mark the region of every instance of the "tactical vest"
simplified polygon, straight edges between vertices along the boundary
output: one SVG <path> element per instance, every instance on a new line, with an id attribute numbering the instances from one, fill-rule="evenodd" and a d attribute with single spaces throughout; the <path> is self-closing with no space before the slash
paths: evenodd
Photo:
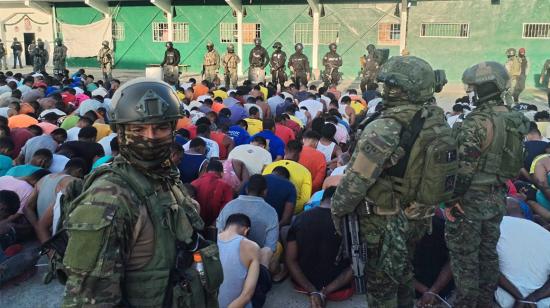
<path id="1" fill-rule="evenodd" d="M 218 56 L 216 51 L 209 51 L 211 52 L 207 52 L 204 57 L 204 65 L 207 66 L 214 66 L 218 64 L 217 61 Z"/>
<path id="2" fill-rule="evenodd" d="M 458 166 L 456 141 L 452 136 L 452 131 L 446 122 L 443 110 L 436 106 L 425 106 L 405 105 L 384 110 L 379 117 L 394 119 L 402 125 L 399 147 L 404 151 L 404 156 L 400 158 L 396 165 L 384 170 L 373 186 L 367 193 L 367 201 L 373 204 L 375 213 L 379 215 L 392 215 L 398 213 L 400 209 L 404 209 L 405 213 L 409 219 L 421 219 L 433 215 L 435 205 L 450 200 L 453 194 Z"/>
<path id="3" fill-rule="evenodd" d="M 509 75 L 513 77 L 518 76 L 521 74 L 521 62 L 518 58 L 517 56 L 514 57 L 508 60 L 507 64 L 506 62 L 506 67 L 508 70 Z"/>
<path id="4" fill-rule="evenodd" d="M 478 170 L 474 175 L 470 187 L 473 189 L 493 185 L 503 185 L 507 180 L 517 177 L 523 165 L 524 157 L 524 153 L 523 140 L 529 129 L 529 120 L 521 113 L 513 110 L 507 106 L 503 105 L 498 105 L 494 102 L 485 102 L 469 114 L 464 121 L 463 126 L 466 126 L 466 121 L 481 121 L 493 127 L 486 127 L 488 132 L 493 134 L 482 144 L 482 152 L 478 166 Z"/>
<path id="5" fill-rule="evenodd" d="M 284 56 L 283 52 L 277 51 L 273 53 L 271 57 L 270 64 L 272 67 L 277 68 L 281 67 L 284 68 Z"/>
<path id="6" fill-rule="evenodd" d="M 238 56 L 233 53 L 228 53 L 230 54 L 226 54 L 224 58 L 224 63 L 226 63 L 226 67 L 230 69 L 236 69 L 238 65 Z"/>
<path id="7" fill-rule="evenodd" d="M 307 57 L 303 54 L 300 54 L 296 53 L 290 57 L 290 65 L 293 67 L 294 71 L 299 72 L 306 71 L 307 67 L 306 65 L 307 61 Z"/>
<path id="8" fill-rule="evenodd" d="M 268 52 L 262 47 L 256 47 L 251 50 L 251 57 L 250 66 L 255 67 L 261 67 L 265 65 L 265 60 L 264 55 Z"/>

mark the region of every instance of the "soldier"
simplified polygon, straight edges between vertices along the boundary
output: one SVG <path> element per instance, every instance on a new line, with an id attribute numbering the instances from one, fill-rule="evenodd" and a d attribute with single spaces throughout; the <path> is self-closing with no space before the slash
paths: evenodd
<path id="1" fill-rule="evenodd" d="M 295 53 L 291 55 L 289 59 L 288 66 L 292 74 L 291 76 L 293 83 L 295 83 L 297 88 L 300 89 L 301 84 L 307 85 L 310 75 L 310 70 L 309 61 L 306 55 L 303 54 L 303 46 L 300 42 L 295 45 Z"/>
<path id="2" fill-rule="evenodd" d="M 513 97 L 515 102 L 517 103 L 519 99 L 519 95 L 518 91 L 519 87 L 519 81 L 521 73 L 521 62 L 516 55 L 516 50 L 513 48 L 509 48 L 506 53 L 508 59 L 505 65 L 507 71 L 509 75 L 511 84 L 510 85 L 510 91 Z"/>
<path id="3" fill-rule="evenodd" d="M 526 57 L 526 52 L 525 48 L 520 48 L 518 52 L 518 59 L 521 65 L 521 69 L 518 81 L 516 92 L 514 97 L 514 101 L 519 103 L 519 96 L 524 89 L 525 89 L 526 75 L 529 67 L 529 63 Z"/>
<path id="4" fill-rule="evenodd" d="M 287 79 L 287 76 L 285 71 L 286 57 L 286 53 L 280 49 L 284 46 L 279 42 L 275 42 L 273 46 L 275 50 L 272 55 L 270 61 L 272 80 L 273 84 L 280 84 L 280 87 L 282 90 Z"/>
<path id="5" fill-rule="evenodd" d="M 33 58 L 32 54 L 36 47 L 36 41 L 33 39 L 29 45 L 27 47 L 27 51 L 30 56 L 30 58 L 28 62 L 34 67 L 34 56 Z"/>
<path id="6" fill-rule="evenodd" d="M 163 67 L 163 80 L 168 83 L 172 85 L 178 84 L 179 76 L 179 68 L 178 66 L 180 62 L 180 55 L 179 50 L 175 49 L 172 42 L 167 42 L 166 49 L 163 61 L 160 65 Z"/>
<path id="7" fill-rule="evenodd" d="M 3 64 L 3 66 L 5 70 L 8 70 L 7 61 L 6 62 L 7 55 L 7 51 L 5 47 L 3 42 L 0 39 L 0 68 L 1 68 Z"/>
<path id="8" fill-rule="evenodd" d="M 99 306 L 104 307 L 173 307 L 206 307 L 204 303 L 196 304 L 194 293 L 201 284 L 198 278 L 186 277 L 184 281 L 179 274 L 189 268 L 199 240 L 197 232 L 203 228 L 203 222 L 197 212 L 197 204 L 186 192 L 179 178 L 178 168 L 170 161 L 170 149 L 177 120 L 182 116 L 179 100 L 170 85 L 165 82 L 142 78 L 138 78 L 125 84 L 115 92 L 110 113 L 111 126 L 118 134 L 120 151 L 111 164 L 94 172 L 93 176 L 86 179 L 82 193 L 70 202 L 75 206 L 64 225 L 68 231 L 68 244 L 63 260 L 68 276 L 63 301 L 63 307 Z M 181 251 L 191 259 L 190 263 L 174 271 Z M 188 290 L 182 286 L 193 286 L 193 296 Z M 207 273 L 208 281 L 212 281 L 209 273 Z M 217 297 L 217 290 L 211 294 Z"/>
<path id="9" fill-rule="evenodd" d="M 113 51 L 110 49 L 108 41 L 103 41 L 102 43 L 102 47 L 99 51 L 98 54 L 97 59 L 100 65 L 101 70 L 103 75 L 103 78 L 105 82 L 109 82 L 112 78 L 112 71 L 114 60 L 114 58 Z"/>
<path id="10" fill-rule="evenodd" d="M 40 39 L 38 39 L 36 47 L 32 50 L 31 55 L 33 59 L 33 71 L 36 72 L 45 72 L 45 66 L 49 59 L 49 54 L 47 50 L 45 49 L 44 42 Z"/>
<path id="11" fill-rule="evenodd" d="M 218 72 L 220 64 L 220 56 L 214 48 L 214 44 L 212 42 L 208 42 L 206 47 L 208 52 L 204 55 L 203 68 L 203 73 L 204 79 L 211 83 L 216 79 L 218 79 Z"/>
<path id="12" fill-rule="evenodd" d="M 545 82 L 545 78 L 550 77 L 550 59 L 547 59 L 544 64 L 541 73 L 539 81 L 539 83 L 545 87 L 547 91 L 548 104 L 550 108 L 550 80 L 546 80 L 546 84 Z"/>
<path id="13" fill-rule="evenodd" d="M 237 67 L 241 60 L 240 60 L 239 56 L 235 54 L 233 44 L 229 44 L 227 47 L 227 52 L 224 56 L 222 61 L 224 69 L 224 77 L 226 87 L 230 87 L 230 84 L 232 89 L 236 89 L 237 87 L 238 76 L 237 71 Z"/>
<path id="14" fill-rule="evenodd" d="M 497 62 L 483 62 L 469 68 L 463 73 L 462 80 L 475 95 L 476 108 L 463 121 L 457 133 L 459 167 L 456 182 L 454 197 L 455 201 L 446 204 L 445 214 L 447 218 L 445 234 L 450 254 L 451 266 L 457 290 L 457 297 L 453 307 L 493 307 L 493 299 L 499 277 L 499 263 L 496 247 L 500 232 L 499 226 L 505 211 L 506 181 L 517 176 L 522 166 L 523 148 L 523 140 L 529 128 L 529 121 L 523 114 L 511 110 L 505 103 L 503 99 L 509 86 L 510 78 L 505 67 Z"/>
<path id="15" fill-rule="evenodd" d="M 53 61 L 54 71 L 54 75 L 60 76 L 63 75 L 66 68 L 65 59 L 66 61 L 67 52 L 67 48 L 63 43 L 61 38 L 57 38 L 56 41 L 56 47 L 54 48 Z"/>
<path id="16" fill-rule="evenodd" d="M 360 222 L 361 240 L 367 245 L 367 259 L 365 269 L 368 307 L 412 307 L 414 294 L 407 266 L 408 261 L 407 240 L 408 222 L 403 209 L 417 201 L 416 189 L 412 187 L 408 190 L 397 191 L 396 187 L 408 183 L 417 182 L 425 173 L 409 175 L 406 170 L 404 175 L 399 173 L 407 169 L 408 158 L 413 151 L 407 153 L 405 144 L 410 138 L 401 138 L 403 130 L 411 125 L 417 114 L 424 114 L 424 106 L 433 98 L 435 83 L 435 74 L 428 62 L 416 57 L 393 57 L 381 67 L 378 81 L 384 82 L 384 109 L 379 117 L 369 123 L 364 129 L 358 141 L 356 149 L 350 161 L 345 175 L 340 183 L 332 200 L 332 213 L 337 230 L 342 217 L 351 213 L 356 213 Z M 434 116 L 429 118 L 439 122 L 439 127 L 448 127 L 448 137 L 452 139 L 450 130 L 444 120 L 444 112 L 434 105 L 429 113 L 434 112 Z M 434 170 L 426 167 L 427 161 L 424 157 L 423 151 L 417 157 L 416 163 L 426 170 Z M 402 180 L 412 178 L 417 180 L 410 182 Z M 452 184 L 447 192 L 452 195 Z M 434 211 L 432 205 L 428 210 Z"/>
<path id="17" fill-rule="evenodd" d="M 21 44 L 17 39 L 18 38 L 14 38 L 11 47 L 12 51 L 14 60 L 13 69 L 15 69 L 17 65 L 17 61 L 19 61 L 19 65 L 21 69 L 22 67 L 21 54 L 23 50 L 23 48 Z"/>
<path id="18" fill-rule="evenodd" d="M 262 42 L 260 38 L 256 38 L 254 41 L 255 47 L 250 51 L 249 58 L 249 80 L 254 84 L 261 82 L 265 82 L 265 68 L 269 62 L 269 56 L 267 50 L 261 46 Z"/>
<path id="19" fill-rule="evenodd" d="M 322 75 L 322 79 L 326 87 L 333 85 L 338 85 L 339 81 L 340 81 L 341 75 L 338 70 L 342 65 L 342 60 L 341 56 L 336 53 L 337 46 L 334 42 L 329 45 L 329 51 L 323 58 L 323 65 L 325 68 Z"/>
<path id="20" fill-rule="evenodd" d="M 367 55 L 363 55 L 360 59 L 362 80 L 361 81 L 360 86 L 362 93 L 366 92 L 366 84 L 376 83 L 376 80 L 380 66 L 380 60 L 376 52 L 375 45 L 369 44 L 366 48 L 368 53 Z"/>

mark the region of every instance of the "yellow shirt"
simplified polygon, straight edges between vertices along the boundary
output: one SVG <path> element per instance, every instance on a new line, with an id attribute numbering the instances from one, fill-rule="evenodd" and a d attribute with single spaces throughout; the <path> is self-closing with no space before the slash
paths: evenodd
<path id="1" fill-rule="evenodd" d="M 215 90 L 214 92 L 213 90 L 214 98 L 217 97 L 219 97 L 223 99 L 224 99 L 228 98 L 228 94 L 225 92 L 221 90 Z"/>
<path id="2" fill-rule="evenodd" d="M 352 101 L 350 105 L 350 106 L 354 111 L 356 115 L 360 114 L 365 108 L 365 106 L 359 102 L 357 101 Z"/>
<path id="3" fill-rule="evenodd" d="M 268 95 L 268 89 L 266 87 L 260 86 L 260 91 L 262 92 L 264 101 L 267 101 Z"/>
<path id="4" fill-rule="evenodd" d="M 279 166 L 285 167 L 289 171 L 290 175 L 290 180 L 296 188 L 297 196 L 296 204 L 294 214 L 302 213 L 304 205 L 309 201 L 312 191 L 312 177 L 310 172 L 307 168 L 300 164 L 294 161 L 288 160 L 280 160 L 267 165 L 263 171 L 263 175 L 271 174 L 274 169 Z"/>
<path id="5" fill-rule="evenodd" d="M 248 126 L 247 132 L 252 136 L 262 131 L 263 129 L 263 122 L 260 120 L 258 119 L 247 118 L 243 119 L 247 122 Z"/>
<path id="6" fill-rule="evenodd" d="M 289 118 L 293 121 L 297 123 L 302 129 L 304 126 L 304 125 L 301 120 L 297 118 L 297 117 L 293 115 L 289 115 Z"/>
<path id="7" fill-rule="evenodd" d="M 543 154 L 536 156 L 532 162 L 529 172 L 530 174 L 534 174 L 535 172 L 535 168 L 537 163 L 542 159 L 550 156 L 550 154 Z"/>
<path id="8" fill-rule="evenodd" d="M 550 137 L 549 130 L 550 126 L 550 122 L 536 122 L 537 127 L 543 137 L 548 138 L 549 135 Z"/>
<path id="9" fill-rule="evenodd" d="M 95 123 L 94 122 L 93 127 L 95 127 L 97 131 L 97 135 L 96 140 L 97 141 L 101 140 L 102 138 L 107 136 L 112 133 L 110 126 L 111 125 L 100 123 Z"/>

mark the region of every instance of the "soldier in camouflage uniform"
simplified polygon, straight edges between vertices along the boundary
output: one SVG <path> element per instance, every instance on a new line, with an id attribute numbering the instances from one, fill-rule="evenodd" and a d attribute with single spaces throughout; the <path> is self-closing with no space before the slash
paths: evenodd
<path id="1" fill-rule="evenodd" d="M 516 103 L 519 101 L 520 88 L 521 68 L 521 62 L 519 58 L 516 54 L 516 50 L 513 48 L 509 48 L 506 52 L 507 57 L 507 61 L 505 64 L 505 66 L 510 78 L 510 91 Z"/>
<path id="2" fill-rule="evenodd" d="M 214 48 L 214 44 L 212 42 L 208 42 L 206 47 L 208 52 L 204 56 L 203 65 L 204 79 L 211 83 L 218 78 L 218 72 L 220 65 L 220 56 Z"/>
<path id="3" fill-rule="evenodd" d="M 332 85 L 338 85 L 339 81 L 340 81 L 341 75 L 338 70 L 342 65 L 342 59 L 340 55 L 336 51 L 338 46 L 334 43 L 329 44 L 329 51 L 323 58 L 323 65 L 325 68 L 322 75 L 322 79 L 324 83 L 324 86 L 328 87 Z"/>
<path id="4" fill-rule="evenodd" d="M 227 52 L 224 56 L 222 60 L 223 65 L 224 69 L 224 74 L 225 86 L 229 88 L 231 84 L 231 89 L 236 89 L 237 85 L 238 77 L 237 67 L 241 60 L 240 60 L 239 56 L 235 54 L 233 44 L 229 44 L 227 47 Z"/>
<path id="5" fill-rule="evenodd" d="M 45 66 L 49 59 L 49 54 L 47 50 L 45 48 L 44 42 L 40 39 L 38 39 L 36 46 L 33 50 L 32 49 L 31 55 L 33 58 L 33 71 L 36 72 L 45 72 Z"/>
<path id="6" fill-rule="evenodd" d="M 306 85 L 309 79 L 310 71 L 309 61 L 307 57 L 303 52 L 303 44 L 297 43 L 295 46 L 295 53 L 291 55 L 289 59 L 288 66 L 292 74 L 291 77 L 293 82 L 295 83 L 297 88 L 300 89 L 301 84 Z"/>
<path id="7" fill-rule="evenodd" d="M 371 44 L 366 47 L 368 54 L 364 55 L 360 58 L 361 70 L 362 79 L 361 80 L 360 86 L 362 93 L 365 93 L 367 84 L 376 83 L 376 80 L 380 66 L 380 60 L 377 55 L 375 46 Z"/>
<path id="8" fill-rule="evenodd" d="M 262 42 L 260 38 L 257 38 L 254 40 L 255 46 L 250 52 L 249 57 L 249 74 L 248 79 L 254 84 L 261 82 L 265 82 L 265 68 L 269 62 L 269 56 L 267 50 L 262 46 Z"/>
<path id="9" fill-rule="evenodd" d="M 172 272 L 176 263 L 176 244 L 197 248 L 197 230 L 202 229 L 203 223 L 197 212 L 197 203 L 188 196 L 179 178 L 178 169 L 170 161 L 169 156 L 176 122 L 182 115 L 176 94 L 167 83 L 150 79 L 138 78 L 123 85 L 114 95 L 110 115 L 112 129 L 118 133 L 120 153 L 109 166 L 100 167 L 86 179 L 83 192 L 71 202 L 77 206 L 70 213 L 64 225 L 68 231 L 68 244 L 63 261 L 68 276 L 63 301 L 63 307 L 86 307 L 94 305 L 102 307 L 193 307 L 186 294 L 176 293 L 176 288 L 185 288 L 185 282 L 179 282 L 174 286 Z M 89 184 L 90 176 L 94 180 Z"/>
<path id="10" fill-rule="evenodd" d="M 6 62 L 7 54 L 7 50 L 4 45 L 4 44 L 0 39 L 0 68 L 3 66 L 5 70 L 8 70 L 7 61 Z"/>
<path id="11" fill-rule="evenodd" d="M 102 43 L 102 47 L 99 51 L 97 57 L 97 61 L 99 62 L 101 70 L 103 75 L 103 79 L 105 82 L 109 82 L 112 78 L 112 71 L 114 58 L 113 51 L 110 49 L 108 41 L 103 41 Z"/>
<path id="12" fill-rule="evenodd" d="M 475 94 L 476 108 L 464 120 L 457 133 L 459 167 L 457 177 L 454 196 L 455 201 L 447 203 L 445 212 L 447 219 L 445 232 L 457 294 L 454 307 L 493 307 L 493 300 L 499 276 L 499 263 L 496 247 L 500 233 L 499 226 L 505 211 L 506 186 L 505 181 L 518 175 L 522 165 L 523 139 L 529 128 L 529 121 L 520 113 L 511 110 L 504 102 L 510 83 L 510 78 L 504 66 L 496 62 L 484 62 L 468 68 L 461 79 Z"/>
<path id="13" fill-rule="evenodd" d="M 286 82 L 287 78 L 286 71 L 285 73 L 286 53 L 280 49 L 284 46 L 279 42 L 275 42 L 273 46 L 275 50 L 271 56 L 270 62 L 272 79 L 273 84 L 279 84 L 281 89 L 284 87 L 284 83 Z"/>
<path id="14" fill-rule="evenodd" d="M 61 38 L 57 38 L 56 41 L 56 47 L 54 48 L 53 61 L 54 71 L 54 75 L 63 75 L 66 68 L 65 59 L 66 61 L 67 52 L 67 48 L 63 43 Z"/>
<path id="15" fill-rule="evenodd" d="M 337 189 L 332 201 L 332 212 L 337 230 L 343 216 L 353 212 L 357 213 L 360 224 L 361 239 L 367 246 L 367 260 L 365 273 L 367 281 L 367 296 L 368 306 L 377 308 L 412 307 L 414 295 L 411 281 L 407 281 L 407 246 L 408 222 L 403 210 L 407 204 L 402 204 L 392 188 L 394 180 L 387 174 L 388 170 L 399 162 L 405 155 L 405 151 L 400 145 L 400 133 L 427 101 L 433 98 L 435 82 L 434 72 L 428 62 L 416 57 L 392 57 L 381 69 L 378 79 L 384 83 L 384 109 L 379 118 L 369 123 L 361 134 L 345 175 Z"/>
<path id="16" fill-rule="evenodd" d="M 173 47 L 173 42 L 167 42 L 166 47 L 165 56 L 164 54 L 163 62 L 160 64 L 163 69 L 163 80 L 168 83 L 172 85 L 177 84 L 179 76 L 179 68 L 178 66 L 180 62 L 180 54 L 178 50 Z"/>
<path id="17" fill-rule="evenodd" d="M 547 59 L 544 64 L 541 73 L 539 81 L 539 83 L 545 87 L 547 91 L 548 103 L 548 104 L 550 108 L 550 80 L 546 80 L 546 78 L 550 78 L 550 59 Z"/>

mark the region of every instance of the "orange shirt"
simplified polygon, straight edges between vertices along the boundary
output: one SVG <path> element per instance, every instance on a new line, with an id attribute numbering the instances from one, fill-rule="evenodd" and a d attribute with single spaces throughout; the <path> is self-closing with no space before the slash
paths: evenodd
<path id="1" fill-rule="evenodd" d="M 300 155 L 299 163 L 304 166 L 310 171 L 312 178 L 312 192 L 320 191 L 325 178 L 326 172 L 326 160 L 323 153 L 311 147 L 307 146 L 304 146 Z"/>
<path id="2" fill-rule="evenodd" d="M 19 128 L 26 128 L 32 125 L 34 125 L 38 124 L 38 120 L 32 117 L 25 114 L 19 114 L 8 118 L 8 126 L 10 129 Z"/>
<path id="3" fill-rule="evenodd" d="M 285 145 L 290 141 L 295 139 L 295 135 L 293 130 L 288 127 L 285 126 L 280 124 L 276 124 L 275 133 L 275 135 L 281 139 L 284 143 Z"/>
<path id="4" fill-rule="evenodd" d="M 194 93 L 194 100 L 195 100 L 200 96 L 207 94 L 209 90 L 209 88 L 201 84 L 198 84 L 193 87 Z"/>
<path id="5" fill-rule="evenodd" d="M 227 159 L 228 155 L 228 149 L 224 146 L 223 141 L 225 136 L 226 136 L 223 132 L 214 131 L 210 133 L 210 139 L 211 139 L 217 143 L 219 147 L 219 160 L 223 160 Z"/>
<path id="6" fill-rule="evenodd" d="M 37 126 L 41 127 L 43 131 L 43 133 L 48 135 L 52 133 L 51 132 L 59 127 L 53 124 L 46 122 L 41 122 L 37 124 Z"/>
<path id="7" fill-rule="evenodd" d="M 192 123 L 191 119 L 186 117 L 183 117 L 179 119 L 176 124 L 176 130 L 183 128 L 185 128 L 191 125 L 192 125 Z"/>
<path id="8" fill-rule="evenodd" d="M 215 113 L 219 113 L 223 108 L 226 108 L 225 105 L 217 102 L 213 102 L 212 108 L 211 108 Z"/>

